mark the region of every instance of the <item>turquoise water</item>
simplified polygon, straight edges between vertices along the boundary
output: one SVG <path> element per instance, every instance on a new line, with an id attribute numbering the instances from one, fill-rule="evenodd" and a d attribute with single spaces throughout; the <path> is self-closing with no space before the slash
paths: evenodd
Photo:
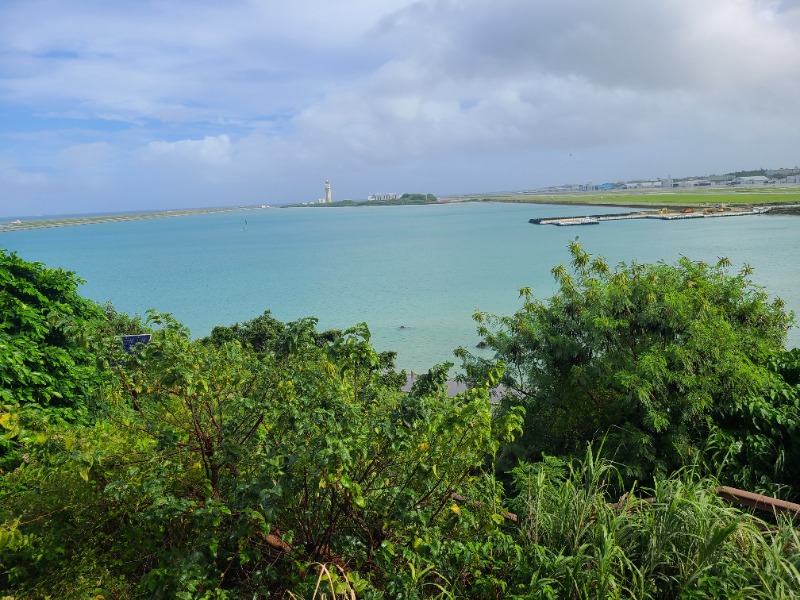
<path id="1" fill-rule="evenodd" d="M 529 285 L 537 296 L 546 297 L 554 291 L 549 269 L 568 260 L 567 243 L 577 236 L 588 252 L 604 256 L 613 264 L 622 261 L 673 261 L 682 256 L 712 262 L 726 255 L 737 268 L 746 262 L 755 268 L 753 279 L 800 315 L 800 217 L 761 216 L 664 222 L 652 220 L 614 221 L 587 227 L 535 226 L 527 222 L 530 217 L 585 215 L 587 207 L 466 203 L 449 205 L 323 209 L 270 209 L 14 232 L 0 235 L 0 246 L 18 252 L 23 258 L 71 270 L 87 281 L 81 293 L 102 302 L 111 300 L 119 310 L 142 315 L 149 308 L 171 313 L 199 336 L 208 334 L 213 326 L 247 320 L 269 309 L 282 321 L 315 315 L 321 328 L 344 328 L 363 321 L 369 325 L 376 348 L 397 350 L 398 366 L 419 371 L 452 358 L 452 350 L 460 345 L 474 347 L 478 340 L 471 317 L 475 310 L 507 314 L 518 308 L 518 288 Z M 800 331 L 790 332 L 790 345 L 800 345 Z M 622 211 L 592 208 L 591 213 Z"/>

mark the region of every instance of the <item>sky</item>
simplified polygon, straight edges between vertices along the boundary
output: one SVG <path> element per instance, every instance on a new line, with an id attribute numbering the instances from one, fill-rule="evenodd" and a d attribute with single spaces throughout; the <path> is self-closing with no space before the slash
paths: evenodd
<path id="1" fill-rule="evenodd" d="M 324 180 L 331 180 L 334 199 L 365 199 L 369 193 L 430 193 L 447 195 L 531 189 L 548 185 L 723 173 L 743 169 L 794 167 L 800 164 L 800 0 L 225 0 L 0 0 L 0 216 L 62 214 L 314 201 L 324 196 Z"/>

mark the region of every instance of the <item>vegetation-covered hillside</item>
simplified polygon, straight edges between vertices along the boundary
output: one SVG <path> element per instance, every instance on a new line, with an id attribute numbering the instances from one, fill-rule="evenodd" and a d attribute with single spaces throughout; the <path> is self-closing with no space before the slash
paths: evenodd
<path id="1" fill-rule="evenodd" d="M 614 270 L 573 245 L 573 270 L 553 269 L 561 288 L 550 301 L 538 301 L 525 289 L 521 311 L 509 318 L 481 317 L 481 330 L 498 359 L 481 360 L 461 351 L 471 388 L 451 399 L 446 390 L 448 364 L 433 367 L 406 393 L 390 353 L 376 354 L 364 323 L 344 331 L 317 331 L 314 318 L 284 324 L 267 313 L 248 322 L 219 328 L 200 341 L 167 315 L 151 313 L 145 323 L 79 297 L 76 276 L 2 253 L 0 350 L 1 397 L 0 592 L 14 598 L 555 598 L 800 597 L 800 539 L 794 524 L 782 518 L 763 520 L 725 504 L 713 489 L 721 482 L 796 498 L 799 355 L 781 348 L 788 315 L 748 281 L 746 273 L 730 274 L 725 264 L 635 265 Z M 126 355 L 119 335 L 150 331 L 153 339 Z M 503 382 L 508 392 L 499 408 L 491 405 L 489 390 Z"/>

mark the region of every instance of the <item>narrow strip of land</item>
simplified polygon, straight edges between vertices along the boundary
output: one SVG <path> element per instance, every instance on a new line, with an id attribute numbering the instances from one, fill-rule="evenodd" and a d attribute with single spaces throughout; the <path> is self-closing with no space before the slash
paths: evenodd
<path id="1" fill-rule="evenodd" d="M 742 213 L 737 211 L 753 211 L 760 207 L 769 206 L 772 213 L 797 214 L 800 209 L 800 191 L 796 188 L 771 188 L 734 190 L 724 189 L 711 189 L 700 191 L 654 191 L 650 192 L 634 191 L 605 193 L 591 192 L 580 193 L 468 195 L 444 198 L 424 204 L 436 204 L 456 202 L 508 202 L 532 204 L 555 204 L 614 207 L 640 208 L 642 214 L 650 214 L 655 206 L 668 207 L 670 215 L 688 207 L 703 213 L 710 206 L 725 205 L 733 210 L 725 212 L 727 217 Z M 139 220 L 269 208 L 265 205 L 185 209 L 123 214 L 70 216 L 33 218 L 28 220 L 17 219 L 0 223 L 0 233 L 25 230 Z M 354 206 L 352 202 L 347 201 L 324 206 Z M 381 204 L 377 202 L 363 202 L 356 206 L 372 206 Z M 586 222 L 562 224 L 596 224 L 588 217 Z M 391 204 L 403 204 L 402 199 Z M 626 218 L 645 218 L 640 215 Z M 601 221 L 611 218 L 606 215 Z M 420 204 L 415 200 L 409 204 Z M 676 218 L 667 216 L 658 218 Z"/>
<path id="2" fill-rule="evenodd" d="M 728 188 L 714 188 L 702 190 L 672 190 L 644 191 L 640 190 L 620 191 L 592 191 L 568 193 L 532 193 L 496 194 L 465 197 L 473 200 L 518 203 L 587 205 L 633 207 L 653 206 L 658 207 L 693 207 L 722 204 L 729 206 L 768 206 L 795 204 L 800 203 L 800 189 L 793 187 L 780 188 L 772 187 L 769 188 L 745 188 L 732 190 Z"/>
<path id="3" fill-rule="evenodd" d="M 24 221 L 16 220 L 0 224 L 0 233 L 14 231 L 59 227 L 130 221 L 206 214 L 261 209 L 267 206 L 237 206 L 235 207 L 226 207 L 187 209 L 111 215 L 91 215 L 68 217 L 38 218 Z"/>
<path id="4" fill-rule="evenodd" d="M 637 219 L 681 220 L 686 219 L 744 216 L 765 214 L 770 211 L 770 207 L 742 208 L 743 207 L 729 208 L 715 207 L 697 211 L 693 208 L 687 208 L 680 211 L 663 209 L 656 211 L 642 211 L 613 214 L 591 215 L 562 217 L 534 218 L 529 219 L 530 223 L 537 224 L 563 226 L 592 225 L 598 224 L 602 221 Z"/>

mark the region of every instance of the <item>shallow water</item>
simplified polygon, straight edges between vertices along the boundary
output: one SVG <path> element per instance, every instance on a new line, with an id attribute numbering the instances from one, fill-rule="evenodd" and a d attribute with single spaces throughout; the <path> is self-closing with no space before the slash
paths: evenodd
<path id="1" fill-rule="evenodd" d="M 361 321 L 369 325 L 376 348 L 397 350 L 398 366 L 419 371 L 451 358 L 454 347 L 474 347 L 478 339 L 471 316 L 476 310 L 507 314 L 519 307 L 518 289 L 529 285 L 537 296 L 547 297 L 554 289 L 549 269 L 568 260 L 567 243 L 577 236 L 587 252 L 605 256 L 610 263 L 672 261 L 682 256 L 711 263 L 726 255 L 737 269 L 746 262 L 755 268 L 753 279 L 800 314 L 800 217 L 770 215 L 666 222 L 653 220 L 612 221 L 585 227 L 560 227 L 528 224 L 528 218 L 621 212 L 626 209 L 487 203 L 463 203 L 429 206 L 270 209 L 3 233 L 0 246 L 18 252 L 23 258 L 71 270 L 87 281 L 82 294 L 102 302 L 110 299 L 119 310 L 140 314 L 151 308 L 171 313 L 199 336 L 207 335 L 213 326 L 247 320 L 269 309 L 282 321 L 315 315 L 321 328 L 345 328 Z M 800 330 L 790 331 L 789 346 L 800 345 Z"/>

